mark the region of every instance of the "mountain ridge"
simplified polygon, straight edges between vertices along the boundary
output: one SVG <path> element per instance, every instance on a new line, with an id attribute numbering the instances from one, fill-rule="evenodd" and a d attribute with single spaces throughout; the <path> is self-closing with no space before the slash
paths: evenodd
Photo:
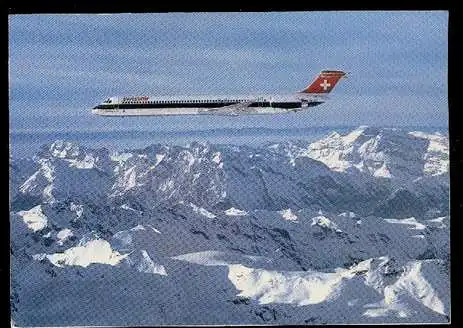
<path id="1" fill-rule="evenodd" d="M 315 142 L 301 141 L 274 143 L 259 147 L 211 144 L 194 142 L 185 147 L 159 144 L 115 153 L 105 149 L 92 149 L 61 140 L 45 146 L 32 159 L 10 159 L 10 205 L 12 270 L 12 316 L 17 325 L 186 324 L 206 324 L 267 323 L 284 324 L 412 322 L 447 322 L 449 313 L 449 214 L 448 139 L 443 135 L 362 126 L 346 134 L 333 133 Z M 63 305 L 61 315 L 51 316 L 57 301 Z M 38 301 L 44 309 L 41 314 L 33 310 Z M 82 306 L 68 313 L 73 301 Z M 82 299 L 94 298 L 84 306 Z M 96 304 L 105 308 L 95 313 Z M 76 295 L 67 301 L 64 295 Z M 112 295 L 119 295 L 117 304 Z M 356 290 L 365 294 L 359 298 Z"/>

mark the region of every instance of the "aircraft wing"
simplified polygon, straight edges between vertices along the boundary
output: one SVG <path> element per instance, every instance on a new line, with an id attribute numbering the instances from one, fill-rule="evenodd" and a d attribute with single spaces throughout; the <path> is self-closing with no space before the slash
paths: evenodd
<path id="1" fill-rule="evenodd" d="M 255 110 L 250 110 L 249 105 L 257 101 L 255 100 L 251 100 L 253 101 L 249 101 L 241 102 L 226 106 L 218 108 L 213 108 L 201 110 L 201 113 L 213 114 L 224 115 L 233 115 L 235 116 L 240 114 L 241 113 L 249 113 Z"/>

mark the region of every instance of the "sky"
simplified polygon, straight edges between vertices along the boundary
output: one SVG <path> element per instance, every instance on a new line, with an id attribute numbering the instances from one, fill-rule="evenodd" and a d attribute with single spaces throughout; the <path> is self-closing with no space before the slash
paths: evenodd
<path id="1" fill-rule="evenodd" d="M 448 15 L 447 11 L 409 12 L 333 12 L 206 13 L 191 13 L 43 15 L 9 15 L 9 101 L 10 129 L 81 129 L 143 126 L 147 128 L 160 125 L 180 129 L 196 127 L 297 127 L 343 125 L 428 126 L 448 126 L 447 77 L 448 37 Z M 289 93 L 304 89 L 321 69 L 338 69 L 350 72 L 349 78 L 341 81 L 330 95 L 330 101 L 302 113 L 231 118 L 227 117 L 126 118 L 122 121 L 92 116 L 89 109 L 109 96 L 120 95 L 154 95 Z"/>

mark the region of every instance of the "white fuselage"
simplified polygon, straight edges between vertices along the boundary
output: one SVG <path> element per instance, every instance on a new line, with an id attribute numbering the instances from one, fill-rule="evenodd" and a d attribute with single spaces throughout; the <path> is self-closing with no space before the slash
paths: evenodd
<path id="1" fill-rule="evenodd" d="M 128 97 L 111 97 L 92 109 L 92 113 L 104 116 L 152 116 L 175 115 L 199 115 L 203 114 L 212 115 L 265 114 L 285 113 L 297 111 L 307 107 L 315 106 L 325 101 L 323 97 L 315 95 L 294 94 L 283 96 L 197 96 L 173 97 L 150 97 L 146 96 Z"/>
<path id="2" fill-rule="evenodd" d="M 105 109 L 93 109 L 91 113 L 103 116 L 154 116 L 177 115 L 238 115 L 238 113 L 232 112 L 209 111 L 199 107 L 195 108 L 189 108 L 176 107 L 172 108 L 158 108 L 154 109 L 148 108 L 119 109 L 113 109 L 109 110 Z M 291 109 L 293 110 L 275 108 L 267 107 L 261 107 L 263 108 L 256 109 L 251 112 L 243 112 L 239 114 L 267 114 L 286 113 L 291 111 L 295 111 L 298 109 Z"/>

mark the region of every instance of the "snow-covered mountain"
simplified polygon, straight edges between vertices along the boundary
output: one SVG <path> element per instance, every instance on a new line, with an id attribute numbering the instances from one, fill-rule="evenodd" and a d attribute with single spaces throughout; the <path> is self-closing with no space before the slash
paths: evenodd
<path id="1" fill-rule="evenodd" d="M 449 160 L 448 138 L 438 133 L 432 134 L 413 131 L 409 132 L 398 129 L 384 129 L 362 126 L 345 135 L 334 132 L 325 138 L 310 144 L 305 148 L 296 147 L 291 149 L 292 158 L 309 157 L 322 162 L 335 171 L 343 172 L 350 171 L 358 171 L 374 177 L 406 180 L 426 176 L 438 176 L 448 172 Z"/>
<path id="2" fill-rule="evenodd" d="M 73 143 L 58 141 L 44 147 L 31 159 L 10 159 L 10 203 L 12 270 L 12 317 L 19 326 L 48 325 L 232 324 L 294 324 L 388 322 L 447 322 L 449 318 L 449 205 L 448 138 L 444 135 L 401 130 L 361 127 L 345 135 L 334 133 L 314 143 L 298 141 L 255 147 L 193 143 L 188 146 L 155 145 L 142 149 L 113 153 L 103 149 L 90 149 Z"/>

